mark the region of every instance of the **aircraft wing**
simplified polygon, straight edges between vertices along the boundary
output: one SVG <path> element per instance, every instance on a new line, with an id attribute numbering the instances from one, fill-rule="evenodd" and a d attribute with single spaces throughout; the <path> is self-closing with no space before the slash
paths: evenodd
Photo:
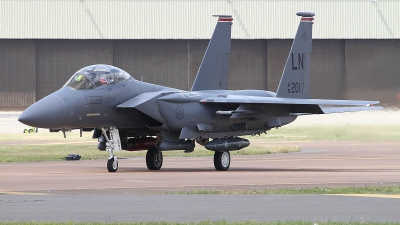
<path id="1" fill-rule="evenodd" d="M 290 98 L 268 97 L 254 96 L 232 95 L 220 95 L 216 97 L 210 97 L 200 100 L 201 103 L 235 103 L 242 104 L 246 103 L 261 104 L 295 104 L 318 105 L 330 105 L 359 106 L 363 106 L 379 104 L 379 101 L 350 100 L 338 100 L 316 99 L 304 99 Z"/>
<path id="2" fill-rule="evenodd" d="M 229 95 L 218 95 L 220 96 L 204 98 L 200 100 L 201 103 L 218 104 L 243 104 L 250 105 L 254 104 L 269 105 L 288 105 L 290 113 L 293 115 L 316 114 L 325 114 L 345 112 L 350 112 L 372 110 L 378 110 L 383 108 L 381 107 L 373 105 L 379 104 L 379 101 L 346 100 L 338 100 L 316 99 L 299 99 L 291 98 L 269 97 L 251 96 Z M 330 106 L 332 107 L 322 107 L 319 105 Z M 341 106 L 347 106 L 345 107 L 339 107 Z"/>
<path id="3" fill-rule="evenodd" d="M 325 115 L 326 114 L 336 113 L 349 112 L 366 111 L 375 110 L 379 110 L 384 108 L 380 106 L 367 106 L 365 107 L 329 107 L 321 107 L 321 108 Z"/>

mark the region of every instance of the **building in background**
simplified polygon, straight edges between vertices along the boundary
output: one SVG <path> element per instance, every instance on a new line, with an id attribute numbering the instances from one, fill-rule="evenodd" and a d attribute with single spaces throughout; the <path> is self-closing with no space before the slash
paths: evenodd
<path id="1" fill-rule="evenodd" d="M 130 1 L 110 0 L 99 1 L 93 0 L 21 0 L 17 1 L 5 0 L 0 2 L 0 109 L 22 109 L 61 87 L 77 70 L 88 65 L 102 63 L 120 67 L 132 75 L 135 79 L 186 90 L 190 89 L 217 20 L 212 14 L 228 14 L 233 16 L 232 45 L 229 89 L 262 89 L 275 92 L 300 18 L 295 15 L 297 11 L 312 11 L 316 13 L 313 29 L 314 39 L 311 74 L 312 79 L 311 90 L 313 98 L 369 99 L 392 105 L 399 104 L 400 82 L 399 66 L 400 62 L 400 1 L 396 0 L 302 0 L 207 0 L 160 0 L 154 1 L 134 0 Z"/>

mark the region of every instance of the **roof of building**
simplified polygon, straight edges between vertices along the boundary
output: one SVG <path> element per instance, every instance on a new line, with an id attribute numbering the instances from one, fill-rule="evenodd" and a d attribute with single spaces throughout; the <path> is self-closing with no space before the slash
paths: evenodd
<path id="1" fill-rule="evenodd" d="M 295 14 L 299 11 L 310 11 L 315 12 L 314 29 L 313 37 L 317 39 L 400 39 L 400 1 L 396 0 L 231 0 L 64 0 L 1 0 L 0 5 L 0 39 L 7 39 L 209 39 L 217 21 L 213 14 L 233 16 L 232 39 L 293 39 L 300 19 Z"/>

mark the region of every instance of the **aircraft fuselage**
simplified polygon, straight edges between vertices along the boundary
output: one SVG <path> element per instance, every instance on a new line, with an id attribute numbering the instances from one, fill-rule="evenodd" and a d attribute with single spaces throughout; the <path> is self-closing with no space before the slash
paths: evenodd
<path id="1" fill-rule="evenodd" d="M 292 122 L 296 118 L 289 115 L 288 107 L 284 105 L 272 107 L 260 105 L 257 109 L 259 113 L 240 115 L 236 118 L 232 118 L 234 114 L 219 114 L 215 112 L 225 112 L 237 110 L 242 104 L 215 105 L 200 103 L 201 99 L 214 96 L 237 95 L 275 97 L 275 93 L 261 90 L 245 90 L 235 91 L 225 90 L 188 92 L 129 79 L 121 83 L 102 86 L 90 90 L 82 89 L 75 90 L 67 85 L 47 96 L 31 106 L 21 115 L 20 119 L 33 126 L 45 128 L 88 128 L 117 127 L 121 129 L 141 129 L 145 136 L 147 129 L 157 123 L 158 128 L 175 132 L 181 132 L 183 126 L 206 137 L 220 137 L 218 133 L 225 132 L 227 136 L 236 136 L 257 133 Z M 156 96 L 149 110 L 155 115 L 152 119 L 140 111 L 132 108 L 120 108 L 116 106 L 143 93 L 150 93 L 153 92 L 163 92 L 163 96 Z M 268 121 L 277 120 L 281 121 L 278 126 L 268 125 Z"/>

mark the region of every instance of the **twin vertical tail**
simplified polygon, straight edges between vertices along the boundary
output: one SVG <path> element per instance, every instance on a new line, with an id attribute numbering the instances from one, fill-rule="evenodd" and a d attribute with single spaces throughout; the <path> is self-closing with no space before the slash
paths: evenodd
<path id="1" fill-rule="evenodd" d="M 215 15 L 219 17 L 218 22 L 216 26 L 213 34 L 208 46 L 197 74 L 193 85 L 191 91 L 208 90 L 228 90 L 229 72 L 229 60 L 231 48 L 231 27 L 233 18 L 231 16 L 223 15 Z"/>
<path id="2" fill-rule="evenodd" d="M 310 67 L 312 48 L 312 26 L 314 18 L 315 13 L 311 12 L 299 12 L 295 15 L 301 16 L 301 20 L 286 63 L 278 88 L 276 97 L 291 98 L 296 98 L 303 99 L 310 98 Z"/>

